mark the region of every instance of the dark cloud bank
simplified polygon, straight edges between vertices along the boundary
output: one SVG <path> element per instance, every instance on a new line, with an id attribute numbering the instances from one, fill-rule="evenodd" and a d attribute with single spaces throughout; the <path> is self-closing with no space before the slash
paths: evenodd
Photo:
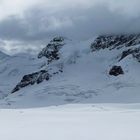
<path id="1" fill-rule="evenodd" d="M 25 14 L 22 18 L 17 16 L 12 16 L 5 19 L 0 22 L 0 38 L 6 40 L 16 40 L 24 42 L 29 42 L 45 40 L 52 37 L 57 35 L 61 35 L 66 36 L 70 38 L 80 39 L 84 39 L 92 37 L 96 35 L 103 34 L 108 34 L 139 33 L 140 31 L 140 16 L 134 17 L 133 16 L 129 17 L 129 16 L 116 11 L 111 11 L 107 5 L 105 4 L 99 4 L 101 5 L 91 6 L 93 7 L 82 9 L 84 8 L 72 8 L 74 9 L 66 8 L 62 9 L 64 10 L 54 11 L 56 10 L 47 9 L 39 7 L 35 7 L 25 12 Z"/>

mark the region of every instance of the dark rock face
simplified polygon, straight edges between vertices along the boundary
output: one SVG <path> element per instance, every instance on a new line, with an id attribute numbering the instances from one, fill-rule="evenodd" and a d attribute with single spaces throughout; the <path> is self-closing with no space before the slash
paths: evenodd
<path id="1" fill-rule="evenodd" d="M 46 57 L 48 60 L 48 64 L 52 62 L 54 60 L 58 60 L 60 57 L 59 51 L 64 44 L 65 46 L 64 39 L 63 37 L 57 37 L 55 38 L 51 41 L 50 42 L 46 47 L 42 49 L 42 51 L 38 54 L 38 58 Z"/>
<path id="2" fill-rule="evenodd" d="M 114 48 L 118 48 L 122 46 L 123 46 L 127 47 L 135 45 L 140 44 L 140 34 L 137 35 L 133 34 L 131 35 L 106 35 L 97 37 L 97 39 L 91 44 L 91 48 L 93 52 L 94 51 L 107 48 L 113 49 Z"/>
<path id="3" fill-rule="evenodd" d="M 140 48 L 137 48 L 133 49 L 129 49 L 125 51 L 122 52 L 121 57 L 119 61 L 120 61 L 129 55 L 131 55 L 135 58 L 140 62 Z"/>
<path id="4" fill-rule="evenodd" d="M 32 85 L 36 83 L 38 84 L 42 82 L 44 80 L 49 80 L 51 76 L 51 74 L 50 76 L 46 70 L 41 70 L 41 71 L 30 74 L 23 76 L 22 80 L 20 81 L 12 91 L 12 93 L 13 93 L 19 90 L 24 87 L 29 86 L 27 85 Z"/>
<path id="5" fill-rule="evenodd" d="M 133 50 L 132 49 L 128 49 L 128 50 L 122 52 L 121 57 L 119 61 L 120 61 L 126 57 L 131 54 L 133 54 Z"/>
<path id="6" fill-rule="evenodd" d="M 138 48 L 134 50 L 133 54 L 132 54 L 134 58 L 136 58 L 139 63 L 140 61 L 140 48 Z"/>
<path id="7" fill-rule="evenodd" d="M 109 75 L 117 76 L 123 74 L 124 74 L 124 72 L 121 66 L 113 66 L 109 72 Z"/>

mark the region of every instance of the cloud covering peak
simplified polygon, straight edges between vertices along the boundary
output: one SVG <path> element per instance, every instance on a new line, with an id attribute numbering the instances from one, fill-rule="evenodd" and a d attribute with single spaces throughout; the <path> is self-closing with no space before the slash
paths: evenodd
<path id="1" fill-rule="evenodd" d="M 131 1 L 129 0 L 86 0 L 43 0 L 15 0 L 14 3 L 10 2 L 7 0 L 0 1 L 1 5 L 0 6 L 0 16 L 2 17 L 0 20 L 0 40 L 12 40 L 24 42 L 29 42 L 45 40 L 48 38 L 58 35 L 68 36 L 69 38 L 84 39 L 92 37 L 95 35 L 104 34 L 109 34 L 132 33 L 139 33 L 140 31 L 139 24 L 140 26 L 140 11 L 139 7 L 140 1 L 136 0 Z M 4 10 L 8 8 L 10 10 Z"/>

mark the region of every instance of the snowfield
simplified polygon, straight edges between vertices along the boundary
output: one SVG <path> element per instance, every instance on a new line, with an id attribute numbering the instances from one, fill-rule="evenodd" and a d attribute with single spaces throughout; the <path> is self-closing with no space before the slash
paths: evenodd
<path id="1" fill-rule="evenodd" d="M 113 104 L 81 104 L 77 105 L 77 104 L 71 105 L 55 106 L 46 108 L 26 109 L 0 109 L 0 139 L 3 140 L 43 140 L 140 140 L 140 132 L 139 134 L 140 126 L 140 104 L 128 104 L 124 105 L 120 104 L 121 105 Z"/>

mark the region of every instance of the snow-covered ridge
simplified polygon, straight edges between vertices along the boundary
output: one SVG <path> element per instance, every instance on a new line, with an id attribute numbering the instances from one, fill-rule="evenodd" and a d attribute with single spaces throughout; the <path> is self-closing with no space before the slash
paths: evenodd
<path id="1" fill-rule="evenodd" d="M 63 47 L 61 46 L 64 46 L 65 44 L 64 40 L 65 41 L 64 37 L 56 37 L 52 40 L 51 40 L 49 44 L 44 48 L 42 50 L 38 55 L 38 58 L 46 57 L 48 62 L 48 64 L 52 62 L 54 60 L 58 60 L 60 58 L 59 54 L 59 50 Z"/>
<path id="2" fill-rule="evenodd" d="M 47 58 L 46 59 L 46 63 L 39 71 L 31 73 L 31 74 L 24 75 L 22 79 L 15 87 L 12 91 L 12 93 L 19 91 L 20 89 L 30 85 L 34 85 L 36 83 L 38 84 L 44 81 L 45 80 L 47 80 L 48 81 L 53 75 L 58 74 L 58 73 L 63 71 L 62 69 L 64 68 L 59 67 L 58 70 L 53 72 L 52 74 L 50 71 L 55 68 L 50 68 L 49 65 L 55 61 L 59 60 L 60 58 L 60 49 L 65 45 L 64 41 L 66 40 L 62 37 L 55 37 L 54 39 L 50 41 L 50 42 L 46 47 L 42 49 L 38 55 L 38 58 L 41 59 L 43 57 Z"/>
<path id="3" fill-rule="evenodd" d="M 129 55 L 131 55 L 139 61 L 140 61 L 140 34 L 132 34 L 130 35 L 106 35 L 97 37 L 93 43 L 91 45 L 91 49 L 92 51 L 96 51 L 101 49 L 105 49 L 108 48 L 109 50 L 116 49 L 114 48 L 118 49 L 122 49 L 120 48 L 124 49 L 121 54 L 120 60 L 118 61 L 120 61 Z"/>
<path id="4" fill-rule="evenodd" d="M 140 102 L 140 97 L 138 92 L 140 89 L 140 81 L 138 76 L 140 68 L 139 61 L 139 55 L 140 57 L 139 48 L 139 35 L 126 35 L 117 36 L 108 37 L 106 36 L 79 42 L 74 42 L 61 37 L 56 38 L 50 41 L 50 43 L 42 50 L 40 52 L 38 56 L 22 56 L 22 60 L 20 55 L 14 59 L 17 60 L 13 62 L 13 58 L 8 60 L 5 65 L 6 65 L 11 61 L 13 65 L 16 62 L 16 72 L 14 72 L 14 77 L 12 76 L 10 77 L 15 79 L 13 83 L 7 78 L 9 80 L 10 86 L 6 85 L 9 88 L 5 94 L 9 93 L 8 97 L 4 99 L 8 104 L 13 104 L 14 102 L 18 102 L 18 106 L 23 105 L 23 104 L 27 107 L 32 100 L 32 106 L 37 106 L 56 105 L 66 103 L 71 103 L 84 102 L 88 103 L 95 102 Z M 10 95 L 10 93 L 17 83 L 18 89 L 16 93 Z M 24 61 L 24 58 L 29 59 L 22 63 L 20 63 L 17 61 Z M 2 85 L 2 92 L 5 91 Z M 24 71 L 23 74 L 19 72 Z M 16 76 L 18 72 L 20 75 Z M 131 43 L 131 46 L 127 45 Z M 22 69 L 18 69 L 22 66 Z M 15 70 L 15 68 L 11 70 L 13 71 Z M 8 75 L 6 73 L 4 77 Z M 3 66 L 0 67 L 2 70 Z M 25 99 L 26 101 L 26 106 L 25 103 Z M 1 73 L 0 77 L 2 77 Z M 23 87 L 23 83 L 25 84 Z"/>
<path id="5" fill-rule="evenodd" d="M 110 49 L 117 48 L 119 49 L 121 47 L 128 47 L 136 45 L 139 45 L 140 43 L 140 34 L 129 34 L 131 35 L 127 34 L 129 35 L 125 34 L 127 35 L 104 35 L 97 37 L 93 43 L 92 43 L 91 47 L 92 51 L 98 50 L 101 49 L 109 48 Z"/>

